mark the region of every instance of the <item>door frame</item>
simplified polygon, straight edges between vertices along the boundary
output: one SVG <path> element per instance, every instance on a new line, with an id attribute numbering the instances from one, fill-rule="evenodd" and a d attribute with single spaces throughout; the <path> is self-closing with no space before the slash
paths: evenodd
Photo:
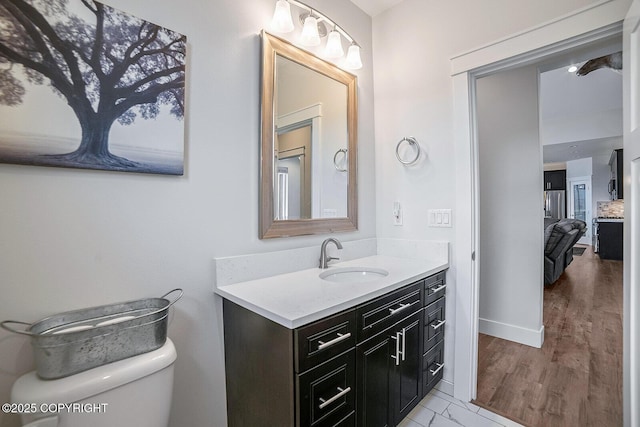
<path id="1" fill-rule="evenodd" d="M 488 45 L 451 58 L 453 89 L 455 165 L 456 186 L 457 226 L 455 232 L 455 270 L 456 302 L 454 346 L 454 377 L 453 396 L 466 402 L 475 399 L 477 391 L 479 300 L 479 235 L 479 218 L 478 145 L 475 109 L 476 101 L 476 80 L 483 76 L 529 64 L 533 64 L 567 51 L 618 36 L 622 33 L 622 21 L 628 9 L 628 3 L 612 0 L 601 1 L 551 21 Z"/>
<path id="2" fill-rule="evenodd" d="M 625 18 L 623 40 L 623 64 L 624 158 L 623 174 L 624 178 L 625 213 L 624 226 L 624 286 L 623 339 L 624 345 L 623 382 L 624 426 L 640 426 L 640 327 L 640 265 L 636 261 L 640 253 L 640 146 L 640 96 L 638 92 L 638 82 L 640 78 L 640 55 L 637 50 L 640 43 L 640 0 L 634 0 Z"/>
<path id="3" fill-rule="evenodd" d="M 592 176 L 584 176 L 582 177 L 573 177 L 567 178 L 567 188 L 569 193 L 567 199 L 567 219 L 573 211 L 573 184 L 586 184 L 585 196 L 586 200 L 585 201 L 587 210 L 585 220 L 587 224 L 587 228 L 584 234 L 577 243 L 591 245 L 592 241 L 591 242 L 592 235 L 591 226 L 593 217 L 592 194 Z"/>

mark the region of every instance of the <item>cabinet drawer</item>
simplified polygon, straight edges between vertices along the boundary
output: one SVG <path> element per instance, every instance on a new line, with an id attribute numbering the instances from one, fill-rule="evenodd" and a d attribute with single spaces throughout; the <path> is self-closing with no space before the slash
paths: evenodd
<path id="1" fill-rule="evenodd" d="M 423 280 L 390 293 L 356 309 L 357 320 L 358 324 L 358 342 L 361 342 L 383 331 L 388 327 L 421 309 L 422 305 L 422 294 Z"/>
<path id="2" fill-rule="evenodd" d="M 336 422 L 331 421 L 326 423 L 322 423 L 320 427 L 355 427 L 356 414 L 355 411 L 354 411 L 342 419 Z"/>
<path id="3" fill-rule="evenodd" d="M 426 307 L 424 311 L 424 351 L 426 352 L 430 349 L 437 343 L 443 340 L 445 331 L 445 298 L 442 297 Z"/>
<path id="4" fill-rule="evenodd" d="M 437 274 L 431 276 L 425 279 L 425 304 L 430 304 L 435 301 L 441 297 L 445 296 L 446 282 L 446 272 L 443 271 Z"/>
<path id="5" fill-rule="evenodd" d="M 354 348 L 304 373 L 297 376 L 297 408 L 299 408 L 297 427 L 310 427 L 344 425 L 350 425 L 341 423 L 355 408 L 355 348 Z"/>
<path id="6" fill-rule="evenodd" d="M 301 328 L 295 329 L 295 362 L 296 372 L 302 372 L 327 360 L 355 346 L 356 339 L 355 310 L 350 310 L 327 318 L 323 319 Z"/>
<path id="7" fill-rule="evenodd" d="M 430 350 L 423 356 L 423 397 L 427 394 L 443 376 L 444 364 L 444 341 L 440 341 Z"/>

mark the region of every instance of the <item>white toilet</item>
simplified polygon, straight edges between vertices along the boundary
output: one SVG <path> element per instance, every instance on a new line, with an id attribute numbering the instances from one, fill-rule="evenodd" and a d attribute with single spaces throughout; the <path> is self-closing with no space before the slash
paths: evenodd
<path id="1" fill-rule="evenodd" d="M 168 423 L 172 397 L 174 362 L 176 358 L 176 350 L 171 340 L 167 339 L 165 344 L 157 350 L 105 365 L 63 378 L 54 380 L 43 380 L 37 377 L 35 371 L 20 377 L 13 386 L 11 396 L 12 403 L 25 404 L 38 410 L 38 414 L 21 414 L 23 427 L 166 427 Z"/>

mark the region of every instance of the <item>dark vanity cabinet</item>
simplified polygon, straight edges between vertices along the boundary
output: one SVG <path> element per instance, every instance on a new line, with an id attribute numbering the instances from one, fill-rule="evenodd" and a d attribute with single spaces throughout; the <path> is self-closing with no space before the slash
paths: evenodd
<path id="1" fill-rule="evenodd" d="M 357 309 L 360 338 L 365 339 L 357 344 L 357 367 L 359 388 L 357 395 L 357 425 L 371 427 L 396 426 L 421 399 L 421 354 L 422 328 L 421 316 L 423 307 L 423 280 L 375 300 Z"/>
<path id="2" fill-rule="evenodd" d="M 396 426 L 442 377 L 442 365 L 444 329 L 444 271 L 408 285 L 353 308 L 293 330 L 285 327 L 225 299 L 223 304 L 228 423 L 229 427 L 242 426 L 342 427 L 351 426 L 375 427 Z"/>
<path id="3" fill-rule="evenodd" d="M 423 381 L 422 379 L 423 390 L 422 395 L 425 396 L 435 385 L 442 378 L 444 365 L 444 339 L 446 318 L 445 317 L 445 298 L 446 280 L 445 273 L 443 272 L 425 279 L 425 301 L 426 307 L 424 310 L 424 335 L 422 369 Z"/>

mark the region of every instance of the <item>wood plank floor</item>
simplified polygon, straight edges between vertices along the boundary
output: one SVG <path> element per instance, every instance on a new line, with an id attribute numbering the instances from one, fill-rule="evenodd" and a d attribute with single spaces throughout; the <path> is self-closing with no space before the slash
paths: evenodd
<path id="1" fill-rule="evenodd" d="M 582 256 L 574 256 L 574 260 L 559 280 L 544 290 L 544 312 L 545 338 L 543 347 L 539 349 L 481 334 L 479 343 L 478 389 L 476 404 L 527 426 L 606 427 L 622 427 L 622 314 L 623 308 L 622 261 L 600 260 L 589 245 Z"/>

